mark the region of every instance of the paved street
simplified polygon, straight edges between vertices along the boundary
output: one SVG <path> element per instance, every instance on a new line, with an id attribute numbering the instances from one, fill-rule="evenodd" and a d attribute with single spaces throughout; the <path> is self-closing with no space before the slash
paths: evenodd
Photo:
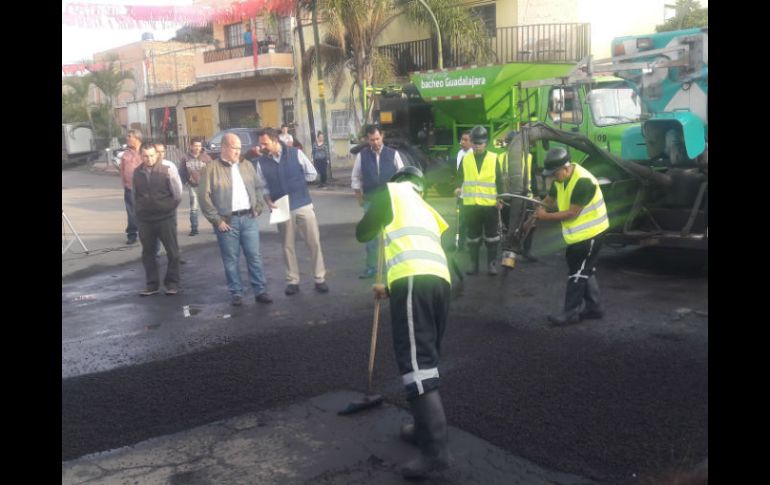
<path id="1" fill-rule="evenodd" d="M 243 308 L 230 307 L 215 238 L 207 225 L 197 237 L 189 237 L 186 194 L 178 212 L 179 238 L 183 258 L 181 292 L 175 296 L 138 297 L 144 281 L 139 246 L 125 247 L 125 214 L 119 177 L 72 169 L 62 172 L 62 207 L 90 250 L 86 255 L 76 242 L 62 259 L 62 483 L 230 483 L 400 483 L 396 464 L 414 452 L 396 437 L 397 423 L 407 415 L 394 361 L 387 304 L 381 317 L 373 390 L 385 396 L 385 405 L 345 420 L 334 413 L 339 406 L 366 391 L 366 368 L 372 320 L 371 281 L 359 280 L 364 248 L 354 240 L 354 226 L 361 213 L 349 188 L 313 189 L 331 293 L 315 294 L 304 244 L 297 243 L 302 278 L 300 294 L 284 296 L 284 267 L 277 231 L 261 216 L 263 259 L 274 304 L 262 307 L 246 292 Z M 440 483 L 580 483 L 631 484 L 673 469 L 690 469 L 708 457 L 708 276 L 703 260 L 688 253 L 605 248 L 599 262 L 599 279 L 607 309 L 605 318 L 566 328 L 550 328 L 544 317 L 562 306 L 566 269 L 558 226 L 539 227 L 534 246 L 539 263 L 519 262 L 508 277 L 467 276 L 461 292 L 457 283 L 441 360 L 442 390 L 457 466 Z M 453 223 L 454 200 L 436 198 L 433 205 Z M 457 261 L 465 268 L 467 255 L 460 253 Z"/>

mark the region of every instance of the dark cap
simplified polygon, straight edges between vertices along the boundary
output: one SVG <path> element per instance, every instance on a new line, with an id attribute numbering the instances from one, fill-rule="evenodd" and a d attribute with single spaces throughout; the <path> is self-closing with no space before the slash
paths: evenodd
<path id="1" fill-rule="evenodd" d="M 476 125 L 471 131 L 471 140 L 473 144 L 486 144 L 488 141 L 488 134 L 486 129 L 480 125 Z"/>
<path id="2" fill-rule="evenodd" d="M 544 169 L 542 173 L 542 177 L 550 177 L 555 171 L 570 164 L 570 157 L 569 152 L 564 148 L 560 147 L 556 147 L 549 150 L 546 155 L 544 161 Z"/>
<path id="3" fill-rule="evenodd" d="M 424 192 L 424 179 L 423 172 L 418 168 L 414 166 L 405 166 L 401 168 L 391 177 L 390 182 L 398 182 L 407 181 L 412 183 L 420 192 Z"/>

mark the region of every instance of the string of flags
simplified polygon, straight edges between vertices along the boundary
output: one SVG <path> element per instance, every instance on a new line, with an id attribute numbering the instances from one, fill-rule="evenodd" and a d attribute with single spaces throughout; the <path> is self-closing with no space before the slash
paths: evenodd
<path id="1" fill-rule="evenodd" d="M 210 23 L 231 23 L 263 15 L 267 12 L 282 15 L 291 15 L 294 10 L 294 0 L 243 0 L 220 7 L 214 7 L 207 5 L 179 6 L 146 6 L 105 4 L 80 2 L 62 3 L 62 24 L 84 28 L 136 29 L 141 28 L 166 29 L 176 24 L 184 24 L 202 26 Z"/>

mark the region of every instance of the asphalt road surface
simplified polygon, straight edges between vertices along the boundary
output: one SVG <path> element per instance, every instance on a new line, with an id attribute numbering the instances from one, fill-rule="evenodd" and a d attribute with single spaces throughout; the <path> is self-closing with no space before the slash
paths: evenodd
<path id="1" fill-rule="evenodd" d="M 693 466 L 708 456 L 708 285 L 705 262 L 689 253 L 603 248 L 598 274 L 606 309 L 606 318 L 564 328 L 549 327 L 545 315 L 561 309 L 567 272 L 555 225 L 539 227 L 535 246 L 540 262 L 520 262 L 505 279 L 484 275 L 466 277 L 461 293 L 457 284 L 441 358 L 442 392 L 449 423 L 542 466 L 587 477 L 602 483 L 637 483 L 640 477 Z M 140 261 L 80 273 L 62 282 L 62 461 L 126 445 L 249 412 L 258 411 L 342 389 L 364 391 L 372 317 L 371 280 L 359 280 L 364 248 L 354 240 L 354 223 L 322 224 L 321 234 L 331 293 L 314 293 L 307 250 L 297 242 L 303 281 L 299 295 L 284 296 L 284 267 L 277 233 L 262 233 L 262 253 L 274 304 L 265 306 L 255 303 L 249 289 L 240 308 L 231 307 L 215 242 L 185 249 L 180 295 L 141 298 L 136 294 L 144 285 Z M 388 308 L 383 306 L 373 388 L 390 402 L 406 408 L 393 357 Z M 451 220 L 452 200 L 437 198 L 436 205 Z M 334 204 L 350 204 L 349 196 L 340 196 L 324 210 L 333 210 Z M 467 265 L 465 253 L 456 256 L 462 268 Z M 182 306 L 190 306 L 191 315 L 185 318 Z"/>

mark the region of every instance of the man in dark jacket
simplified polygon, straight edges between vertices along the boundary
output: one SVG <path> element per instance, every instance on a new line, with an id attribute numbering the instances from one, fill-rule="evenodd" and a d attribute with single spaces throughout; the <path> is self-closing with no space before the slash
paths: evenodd
<path id="1" fill-rule="evenodd" d="M 318 225 L 307 184 L 315 179 L 317 174 L 313 166 L 303 152 L 280 141 L 278 132 L 270 127 L 260 131 L 259 140 L 263 155 L 252 160 L 260 179 L 264 180 L 268 189 L 265 193 L 265 200 L 269 207 L 276 208 L 274 201 L 288 195 L 290 210 L 290 217 L 288 221 L 278 223 L 278 228 L 281 235 L 284 258 L 287 268 L 286 274 L 287 284 L 285 295 L 292 295 L 299 292 L 300 275 L 295 250 L 295 233 L 299 232 L 311 254 L 316 291 L 326 294 L 329 290 L 324 278 L 326 273 L 320 241 Z"/>
<path id="2" fill-rule="evenodd" d="M 369 146 L 362 149 L 356 156 L 351 176 L 351 186 L 354 190 L 359 204 L 366 212 L 370 205 L 371 198 L 379 191 L 384 189 L 386 184 L 395 173 L 404 166 L 397 150 L 383 145 L 383 136 L 378 126 L 370 125 L 365 129 Z M 372 240 L 366 244 L 366 268 L 358 277 L 364 279 L 373 277 L 376 273 L 375 268 L 377 257 L 377 246 L 376 241 Z"/>
<path id="3" fill-rule="evenodd" d="M 166 250 L 168 261 L 167 271 L 164 279 L 165 293 L 173 296 L 178 292 L 180 259 L 177 239 L 176 210 L 181 200 L 182 184 L 175 166 L 172 162 L 165 161 L 159 162 L 155 146 L 150 143 L 144 143 L 141 148 L 142 164 L 134 170 L 132 182 L 133 186 L 134 205 L 138 224 L 139 239 L 142 245 L 142 261 L 146 276 L 146 285 L 144 290 L 140 292 L 140 296 L 150 296 L 159 293 L 159 271 L 157 261 L 157 241 L 160 240 Z"/>

